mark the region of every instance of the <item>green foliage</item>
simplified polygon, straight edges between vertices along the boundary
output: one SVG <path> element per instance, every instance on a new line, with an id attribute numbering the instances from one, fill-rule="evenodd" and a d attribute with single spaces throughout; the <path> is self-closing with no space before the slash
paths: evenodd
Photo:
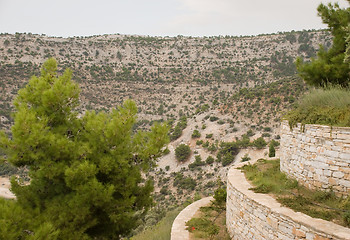
<path id="1" fill-rule="evenodd" d="M 182 115 L 179 120 L 176 126 L 175 127 L 172 131 L 170 135 L 170 140 L 172 141 L 178 139 L 182 134 L 183 128 L 184 130 L 187 126 L 187 120 L 186 116 Z"/>
<path id="2" fill-rule="evenodd" d="M 220 186 L 222 187 L 217 188 L 214 193 L 214 196 L 213 196 L 215 200 L 214 204 L 218 206 L 222 206 L 221 207 L 226 204 L 226 198 L 227 194 L 226 187 L 224 186 Z"/>
<path id="3" fill-rule="evenodd" d="M 254 133 L 251 129 L 247 131 L 246 135 L 249 137 L 255 136 L 254 135 Z"/>
<path id="4" fill-rule="evenodd" d="M 217 121 L 219 118 L 215 116 L 210 116 L 209 120 L 212 122 Z"/>
<path id="5" fill-rule="evenodd" d="M 7 162 L 4 162 L 0 163 L 0 176 L 11 176 L 15 174 L 19 173 L 19 169 Z"/>
<path id="6" fill-rule="evenodd" d="M 317 55 L 317 58 L 306 63 L 300 58 L 297 59 L 296 64 L 300 75 L 309 85 L 325 87 L 329 84 L 334 84 L 344 86 L 348 86 L 349 82 L 349 76 L 350 70 L 348 62 L 344 61 L 345 56 L 346 44 L 345 40 L 348 35 L 347 29 L 350 21 L 350 8 L 341 9 L 336 2 L 333 6 L 331 3 L 327 5 L 320 4 L 317 10 L 319 15 L 322 19 L 323 23 L 327 24 L 330 31 L 333 36 L 333 43 L 330 49 L 326 51 L 325 47 L 321 47 Z"/>
<path id="7" fill-rule="evenodd" d="M 194 130 L 192 134 L 192 138 L 198 138 L 202 135 L 200 133 L 197 129 L 195 130 Z"/>
<path id="8" fill-rule="evenodd" d="M 196 156 L 195 157 L 195 161 L 187 166 L 190 168 L 188 169 L 193 170 L 198 167 L 203 166 L 206 164 L 206 163 L 202 161 L 200 156 L 198 155 Z"/>
<path id="9" fill-rule="evenodd" d="M 267 144 L 263 137 L 260 137 L 256 139 L 253 141 L 253 146 L 254 146 L 259 149 L 265 148 Z"/>
<path id="10" fill-rule="evenodd" d="M 134 134 L 133 126 L 136 122 L 137 107 L 133 101 L 128 100 L 121 106 L 108 113 L 103 112 L 97 113 L 88 111 L 80 118 L 75 110 L 79 103 L 79 88 L 77 84 L 71 81 L 71 73 L 68 69 L 61 76 L 57 76 L 57 65 L 55 59 L 50 59 L 43 64 L 40 77 L 33 76 L 26 87 L 20 90 L 15 101 L 14 125 L 12 129 L 12 138 L 8 138 L 5 134 L 1 132 L 0 147 L 6 150 L 9 162 L 19 167 L 29 166 L 30 185 L 23 185 L 15 178 L 11 179 L 12 191 L 16 194 L 18 207 L 24 209 L 29 219 L 35 219 L 41 227 L 33 228 L 34 235 L 46 236 L 54 235 L 61 239 L 89 239 L 102 238 L 117 239 L 129 233 L 137 224 L 137 219 L 147 211 L 152 202 L 151 193 L 153 189 L 152 182 L 142 178 L 141 171 L 153 166 L 167 140 L 167 125 L 155 124 L 149 132 L 138 131 Z M 20 233 L 27 229 L 27 223 L 24 223 Z M 4 215 L 5 221 L 13 221 L 7 219 Z"/>
<path id="11" fill-rule="evenodd" d="M 236 141 L 237 146 L 240 148 L 246 148 L 250 146 L 251 146 L 250 140 L 248 136 L 245 134 L 243 134 L 241 139 Z"/>
<path id="12" fill-rule="evenodd" d="M 175 186 L 180 189 L 183 189 L 193 191 L 195 188 L 197 184 L 196 181 L 189 176 L 190 177 L 183 177 L 185 176 L 181 173 L 177 173 L 175 176 L 173 184 L 173 186 Z"/>
<path id="13" fill-rule="evenodd" d="M 241 159 L 242 162 L 245 162 L 251 160 L 251 159 L 248 155 L 248 153 L 244 155 Z"/>
<path id="14" fill-rule="evenodd" d="M 175 125 L 175 127 L 170 135 L 170 140 L 173 141 L 177 139 L 182 135 L 182 131 L 181 127 L 177 125 L 176 127 Z"/>
<path id="15" fill-rule="evenodd" d="M 295 109 L 287 113 L 284 118 L 288 120 L 291 127 L 296 125 L 297 123 L 308 124 L 318 124 L 349 127 L 350 125 L 350 95 L 349 90 L 336 87 L 332 87 L 325 89 L 316 89 L 312 91 L 301 99 Z"/>
<path id="16" fill-rule="evenodd" d="M 224 167 L 232 163 L 235 157 L 238 153 L 239 151 L 239 147 L 237 143 L 235 142 L 223 142 L 220 144 L 220 148 L 219 151 L 217 155 L 218 161 L 220 161 Z"/>
<path id="17" fill-rule="evenodd" d="M 209 165 L 213 163 L 214 162 L 214 158 L 212 156 L 208 156 L 205 162 Z"/>
<path id="18" fill-rule="evenodd" d="M 177 159 L 181 162 L 185 162 L 189 157 L 191 153 L 191 150 L 189 146 L 185 144 L 180 144 L 175 150 L 175 155 Z"/>
<path id="19" fill-rule="evenodd" d="M 211 132 L 210 134 L 206 134 L 206 138 L 209 139 L 213 137 L 213 134 Z"/>
<path id="20" fill-rule="evenodd" d="M 269 157 L 275 157 L 275 147 L 273 143 L 271 142 L 270 141 L 269 148 Z"/>
<path id="21" fill-rule="evenodd" d="M 171 228 L 174 220 L 180 212 L 183 207 L 179 207 L 175 209 L 168 212 L 167 213 L 164 218 L 159 221 L 156 225 L 152 226 L 151 226 L 144 231 L 131 238 L 133 240 L 166 240 L 170 239 L 171 235 Z"/>
<path id="22" fill-rule="evenodd" d="M 40 240 L 51 239 L 57 239 L 59 231 L 54 229 L 51 223 L 37 221 L 32 215 L 21 206 L 12 200 L 7 200 L 0 198 L 0 239 L 27 239 L 32 240 L 36 239 Z"/>
<path id="23" fill-rule="evenodd" d="M 209 143 L 210 145 L 209 141 L 207 141 L 205 142 L 201 145 L 205 148 L 209 147 Z"/>
<path id="24" fill-rule="evenodd" d="M 187 229 L 188 230 L 191 232 L 194 230 L 204 232 L 208 235 L 206 236 L 213 236 L 218 234 L 219 232 L 219 227 L 211 222 L 209 219 L 203 218 L 192 218 L 191 220 L 186 223 Z"/>

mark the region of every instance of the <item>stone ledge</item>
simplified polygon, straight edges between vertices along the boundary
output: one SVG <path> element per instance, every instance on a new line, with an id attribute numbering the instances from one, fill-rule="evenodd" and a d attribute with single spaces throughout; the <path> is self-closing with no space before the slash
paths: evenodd
<path id="1" fill-rule="evenodd" d="M 324 239 L 350 239 L 350 229 L 321 219 L 316 219 L 302 213 L 294 211 L 288 208 L 284 207 L 269 195 L 256 193 L 248 189 L 253 186 L 246 180 L 244 174 L 236 168 L 245 165 L 245 162 L 229 170 L 228 175 L 228 182 L 227 213 L 230 212 L 231 199 L 229 195 L 230 191 L 235 190 L 242 194 L 254 204 L 256 208 L 261 208 L 264 212 L 267 208 L 270 215 L 278 215 L 287 222 L 292 222 L 294 225 L 289 226 L 292 232 L 293 237 L 283 237 L 283 239 L 305 239 L 306 235 L 315 237 L 307 239 L 318 239 L 318 237 L 324 237 Z M 310 232 L 305 231 L 301 232 L 293 226 L 300 226 L 304 229 L 310 230 Z M 285 225 L 285 221 L 274 224 L 277 229 L 281 225 Z M 245 236 L 239 236 L 233 235 L 234 239 L 246 239 Z M 228 229 L 231 234 L 234 233 L 235 229 Z M 227 227 L 229 228 L 229 223 L 230 219 L 227 217 Z M 254 228 L 254 226 L 247 226 L 247 228 Z M 265 219 L 267 224 L 269 219 Z M 231 186 L 233 189 L 229 189 Z"/>

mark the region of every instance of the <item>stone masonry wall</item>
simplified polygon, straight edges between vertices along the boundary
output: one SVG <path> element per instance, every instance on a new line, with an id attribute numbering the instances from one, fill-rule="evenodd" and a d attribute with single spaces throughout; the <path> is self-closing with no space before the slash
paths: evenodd
<path id="1" fill-rule="evenodd" d="M 281 171 L 286 173 L 289 176 L 296 179 L 299 183 L 311 189 L 320 189 L 326 190 L 331 188 L 335 191 L 337 195 L 349 195 L 350 191 L 350 128 L 338 127 L 333 127 L 318 125 L 306 125 L 303 127 L 299 124 L 291 130 L 287 121 L 283 121 L 281 127 L 281 144 L 280 149 Z"/>
<path id="2" fill-rule="evenodd" d="M 243 240 L 274 240 L 278 239 L 287 240 L 305 239 L 310 240 L 350 239 L 350 229 L 335 224 L 324 220 L 312 218 L 306 215 L 281 206 L 275 199 L 268 195 L 256 193 L 248 189 L 252 187 L 246 180 L 244 174 L 239 170 L 235 168 L 230 168 L 228 175 L 226 217 L 226 225 L 229 233 L 232 239 Z"/>

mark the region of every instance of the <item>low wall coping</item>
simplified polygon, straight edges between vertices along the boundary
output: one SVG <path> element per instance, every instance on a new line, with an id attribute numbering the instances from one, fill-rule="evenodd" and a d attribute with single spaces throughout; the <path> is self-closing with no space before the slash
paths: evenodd
<path id="1" fill-rule="evenodd" d="M 318 128 L 331 129 L 332 131 L 343 130 L 350 131 L 350 127 L 332 126 L 328 125 L 314 124 L 308 124 L 296 123 L 296 125 L 292 127 L 292 130 L 297 129 L 301 130 L 301 127 L 306 128 L 314 127 Z M 289 127 L 290 127 L 289 122 L 288 120 L 281 120 L 282 124 L 287 125 Z"/>
<path id="2" fill-rule="evenodd" d="M 291 209 L 284 207 L 279 203 L 273 197 L 266 194 L 256 193 L 248 189 L 253 187 L 246 179 L 244 173 L 236 168 L 246 165 L 246 163 L 243 163 L 231 168 L 228 173 L 228 182 L 232 184 L 232 186 L 247 197 L 252 201 L 259 205 L 261 205 L 271 210 L 271 212 L 277 213 L 282 215 L 288 219 L 288 218 L 297 223 L 308 227 L 318 232 L 324 233 L 335 237 L 341 239 L 350 239 L 350 229 L 336 224 L 322 219 L 317 218 L 313 218 L 307 215 L 300 212 L 296 212 Z"/>

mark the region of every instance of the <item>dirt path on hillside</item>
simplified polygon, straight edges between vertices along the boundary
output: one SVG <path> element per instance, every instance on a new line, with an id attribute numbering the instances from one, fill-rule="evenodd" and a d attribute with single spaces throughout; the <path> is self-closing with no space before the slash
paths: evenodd
<path id="1" fill-rule="evenodd" d="M 9 178 L 4 177 L 0 177 L 0 197 L 8 199 L 14 199 L 15 197 L 15 195 L 9 190 L 11 186 Z"/>

